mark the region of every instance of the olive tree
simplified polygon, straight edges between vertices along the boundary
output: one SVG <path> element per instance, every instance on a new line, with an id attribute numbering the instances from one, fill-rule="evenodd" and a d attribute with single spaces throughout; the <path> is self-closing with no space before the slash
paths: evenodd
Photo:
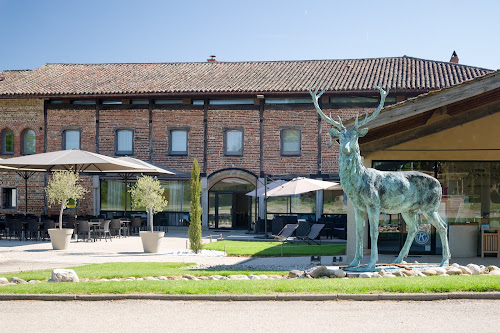
<path id="1" fill-rule="evenodd" d="M 201 240 L 202 233 L 201 228 L 201 209 L 200 205 L 201 187 L 201 183 L 199 179 L 199 174 L 200 174 L 198 162 L 196 157 L 193 162 L 192 170 L 191 175 L 191 195 L 190 226 L 189 224 L 188 234 L 190 242 L 190 247 L 196 254 L 200 251 L 202 247 Z"/>
<path id="2" fill-rule="evenodd" d="M 52 177 L 49 179 L 48 184 L 45 190 L 48 200 L 49 205 L 56 204 L 60 204 L 59 224 L 59 228 L 62 229 L 62 222 L 63 212 L 67 207 L 70 199 L 77 200 L 83 198 L 87 191 L 79 182 L 79 174 L 70 170 L 66 170 L 62 171 L 56 171 L 52 173 Z"/>
<path id="3" fill-rule="evenodd" d="M 148 224 L 150 227 L 150 231 L 153 232 L 153 215 L 163 210 L 168 203 L 168 202 L 163 196 L 164 191 L 160 184 L 160 181 L 155 177 L 144 175 L 142 175 L 132 187 L 129 191 L 131 194 L 131 201 L 133 209 L 146 209 L 148 220 Z"/>

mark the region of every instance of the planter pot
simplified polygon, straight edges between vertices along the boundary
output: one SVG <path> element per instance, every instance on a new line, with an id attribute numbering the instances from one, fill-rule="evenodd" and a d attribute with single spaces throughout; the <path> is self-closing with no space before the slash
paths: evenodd
<path id="1" fill-rule="evenodd" d="M 53 249 L 56 250 L 64 250 L 68 248 L 70 241 L 72 235 L 74 230 L 65 228 L 61 229 L 56 228 L 54 229 L 48 229 L 48 233 L 49 233 Z"/>
<path id="2" fill-rule="evenodd" d="M 140 236 L 142 241 L 144 252 L 149 253 L 157 253 L 162 239 L 164 236 L 164 232 L 154 231 L 156 232 L 144 231 L 140 231 Z"/>

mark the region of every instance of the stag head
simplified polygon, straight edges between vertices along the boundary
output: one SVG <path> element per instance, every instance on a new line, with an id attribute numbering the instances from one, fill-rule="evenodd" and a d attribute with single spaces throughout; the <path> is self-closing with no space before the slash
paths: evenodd
<path id="1" fill-rule="evenodd" d="M 380 102 L 376 110 L 370 115 L 365 110 L 365 118 L 360 121 L 358 121 L 358 114 L 355 119 L 355 123 L 353 128 L 349 130 L 343 125 L 340 116 L 338 116 L 338 121 L 333 120 L 330 112 L 330 116 L 325 115 L 321 109 L 318 102 L 319 99 L 326 90 L 326 88 L 318 93 L 321 84 L 319 84 L 314 92 L 309 87 L 309 92 L 315 107 L 318 113 L 322 118 L 333 126 L 328 131 L 331 138 L 328 146 L 332 146 L 333 142 L 338 140 L 341 147 L 342 152 L 348 155 L 357 150 L 359 151 L 358 138 L 366 135 L 368 131 L 368 128 L 361 128 L 376 117 L 383 107 L 384 105 L 385 99 L 388 94 L 389 90 L 385 91 L 382 88 L 375 86 L 380 92 L 381 98 Z"/>

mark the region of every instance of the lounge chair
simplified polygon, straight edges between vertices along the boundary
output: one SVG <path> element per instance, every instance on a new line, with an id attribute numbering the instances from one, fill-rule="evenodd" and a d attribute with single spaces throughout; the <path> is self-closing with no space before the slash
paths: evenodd
<path id="1" fill-rule="evenodd" d="M 275 239 L 281 241 L 282 243 L 284 242 L 291 241 L 291 236 L 296 229 L 298 228 L 298 224 L 286 224 L 283 228 L 278 234 L 279 235 L 272 235 Z"/>
<path id="2" fill-rule="evenodd" d="M 312 244 L 312 242 L 317 243 L 315 244 L 320 244 L 320 237 L 319 239 L 318 237 L 325 224 L 319 224 L 317 223 L 312 225 L 307 235 L 303 236 L 298 236 L 297 238 L 309 244 Z M 318 238 L 319 240 L 319 242 L 314 239 Z"/>

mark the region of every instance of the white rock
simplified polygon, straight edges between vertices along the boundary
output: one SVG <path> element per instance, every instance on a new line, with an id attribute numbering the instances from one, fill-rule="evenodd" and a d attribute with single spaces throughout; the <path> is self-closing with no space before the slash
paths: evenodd
<path id="1" fill-rule="evenodd" d="M 495 275 L 500 276 L 500 270 L 493 270 L 489 272 L 488 275 Z"/>
<path id="2" fill-rule="evenodd" d="M 108 281 L 118 282 L 121 281 L 121 280 L 117 278 L 113 278 Z"/>
<path id="3" fill-rule="evenodd" d="M 159 275 L 158 280 L 163 280 L 161 281 L 168 280 L 168 278 L 164 276 L 160 276 Z"/>
<path id="4" fill-rule="evenodd" d="M 481 274 L 481 270 L 479 266 L 475 264 L 471 264 L 473 263 L 467 265 L 467 268 L 469 268 L 472 274 L 473 275 L 477 275 Z"/>
<path id="5" fill-rule="evenodd" d="M 0 285 L 4 284 L 8 284 L 10 282 L 4 277 L 0 277 Z"/>
<path id="6" fill-rule="evenodd" d="M 248 279 L 253 280 L 260 280 L 260 277 L 256 275 L 250 274 L 252 275 L 248 275 Z"/>
<path id="7" fill-rule="evenodd" d="M 453 264 L 449 266 L 454 267 L 456 267 L 457 268 L 461 266 L 457 263 L 453 263 Z"/>
<path id="8" fill-rule="evenodd" d="M 144 278 L 144 280 L 151 281 L 155 280 L 157 279 L 151 276 L 148 276 Z"/>
<path id="9" fill-rule="evenodd" d="M 449 275 L 458 275 L 462 274 L 462 270 L 458 267 L 455 267 L 453 266 L 448 269 L 447 269 L 446 273 Z"/>
<path id="10" fill-rule="evenodd" d="M 428 268 L 430 269 L 427 269 L 421 272 L 426 276 L 433 276 L 438 274 L 434 269 Z"/>
<path id="11" fill-rule="evenodd" d="M 264 274 L 260 274 L 262 275 L 259 275 L 260 279 L 264 279 L 262 280 L 268 279 L 268 276 Z"/>
<path id="12" fill-rule="evenodd" d="M 490 272 L 494 270 L 499 270 L 500 268 L 494 265 L 491 265 L 486 268 L 490 271 Z"/>
<path id="13" fill-rule="evenodd" d="M 431 269 L 435 270 L 438 275 L 447 274 L 447 272 L 446 268 L 442 267 L 434 267 Z"/>
<path id="14" fill-rule="evenodd" d="M 34 284 L 41 283 L 41 281 L 39 280 L 29 280 L 28 283 L 30 284 Z"/>
<path id="15" fill-rule="evenodd" d="M 371 278 L 373 277 L 373 273 L 369 272 L 364 272 L 359 274 L 359 278 Z"/>
<path id="16" fill-rule="evenodd" d="M 425 277 L 427 276 L 420 271 L 419 271 L 413 276 L 421 277 Z"/>
<path id="17" fill-rule="evenodd" d="M 342 269 L 338 269 L 336 270 L 335 270 L 333 275 L 337 278 L 342 278 L 346 277 L 347 273 L 343 270 Z"/>
<path id="18" fill-rule="evenodd" d="M 71 269 L 54 269 L 52 272 L 51 279 L 55 282 L 79 282 L 79 279 L 75 271 Z"/>
<path id="19" fill-rule="evenodd" d="M 393 278 L 397 277 L 393 274 L 389 273 L 386 273 L 380 277 L 389 278 Z"/>
<path id="20" fill-rule="evenodd" d="M 469 268 L 465 266 L 461 266 L 459 267 L 463 274 L 466 275 L 472 275 L 472 272 L 470 268 L 469 270 Z"/>
<path id="21" fill-rule="evenodd" d="M 137 280 L 135 281 L 143 281 L 144 279 L 140 277 L 135 279 Z"/>

